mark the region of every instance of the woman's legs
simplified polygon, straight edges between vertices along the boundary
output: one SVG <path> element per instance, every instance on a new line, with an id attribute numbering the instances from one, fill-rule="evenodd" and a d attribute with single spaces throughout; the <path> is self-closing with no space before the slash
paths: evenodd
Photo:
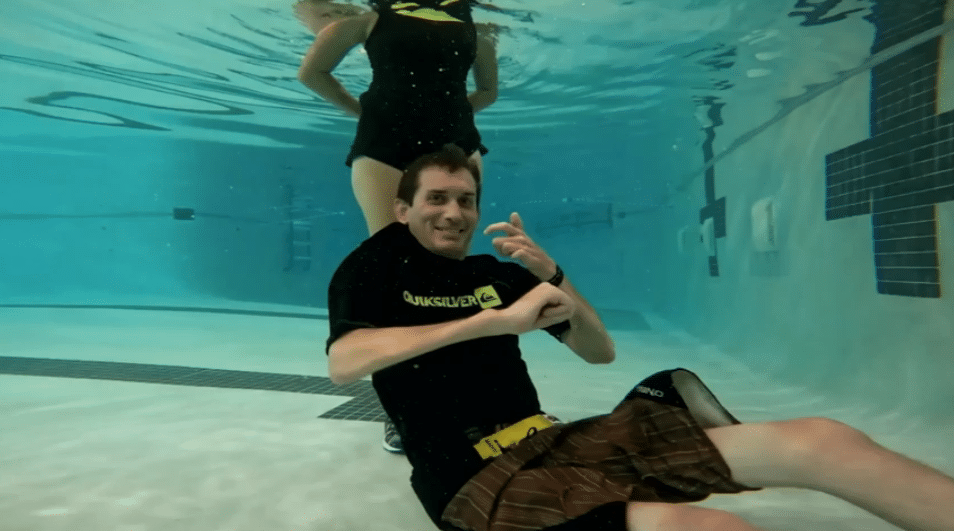
<path id="1" fill-rule="evenodd" d="M 484 181 L 483 177 L 483 173 L 482 156 L 479 150 L 471 154 L 469 158 L 475 163 L 478 169 L 481 174 L 481 181 Z"/>
<path id="2" fill-rule="evenodd" d="M 363 213 L 370 236 L 395 221 L 394 202 L 399 184 L 403 171 L 382 162 L 366 157 L 359 157 L 352 162 L 352 185 L 355 197 Z"/>
<path id="3" fill-rule="evenodd" d="M 369 234 L 372 235 L 396 220 L 394 209 L 394 203 L 399 183 L 404 171 L 366 156 L 362 156 L 352 161 L 352 186 L 355 197 L 364 215 Z M 481 153 L 476 150 L 470 157 L 476 164 L 481 173 L 483 173 Z"/>

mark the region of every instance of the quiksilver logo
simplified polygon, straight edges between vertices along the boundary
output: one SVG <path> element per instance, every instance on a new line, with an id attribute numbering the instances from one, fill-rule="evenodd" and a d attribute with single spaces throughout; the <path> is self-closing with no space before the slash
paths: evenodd
<path id="1" fill-rule="evenodd" d="M 482 308 L 487 309 L 501 305 L 502 303 L 501 299 L 492 285 L 477 288 L 474 292 L 478 299 Z"/>
<path id="2" fill-rule="evenodd" d="M 477 298 L 473 295 L 451 296 L 424 296 L 414 295 L 407 291 L 403 291 L 403 297 L 406 302 L 415 306 L 422 307 L 462 308 L 474 306 L 480 304 Z"/>
<path id="3" fill-rule="evenodd" d="M 637 386 L 636 391 L 640 393 L 647 394 L 656 397 L 660 398 L 664 397 L 664 392 L 659 390 L 654 389 L 644 386 Z"/>

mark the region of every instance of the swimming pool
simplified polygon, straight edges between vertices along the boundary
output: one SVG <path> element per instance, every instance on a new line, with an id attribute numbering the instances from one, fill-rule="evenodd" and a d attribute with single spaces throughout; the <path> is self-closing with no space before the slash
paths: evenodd
<path id="1" fill-rule="evenodd" d="M 367 381 L 340 389 L 326 379 L 327 283 L 336 266 L 365 236 L 344 163 L 355 122 L 311 95 L 294 76 L 310 37 L 285 3 L 211 1 L 189 4 L 21 0 L 0 9 L 0 157 L 0 515 L 0 529 L 422 529 L 430 525 L 408 485 L 408 462 L 380 450 L 382 412 Z M 861 428 L 881 443 L 951 473 L 954 358 L 954 150 L 947 5 L 937 1 L 747 2 L 510 2 L 480 18 L 499 25 L 500 100 L 476 118 L 486 145 L 483 221 L 486 225 L 519 210 L 531 233 L 598 309 L 617 343 L 616 363 L 587 367 L 536 332 L 523 340 L 525 356 L 547 411 L 572 420 L 608 411 L 642 376 L 679 365 L 697 372 L 743 422 L 826 415 Z M 865 530 L 892 528 L 841 501 L 806 491 L 775 490 L 707 500 L 768 529 L 816 527 Z M 362 91 L 371 74 L 364 53 L 355 49 L 337 70 L 353 94 Z M 474 252 L 492 252 L 488 238 L 476 237 Z"/>

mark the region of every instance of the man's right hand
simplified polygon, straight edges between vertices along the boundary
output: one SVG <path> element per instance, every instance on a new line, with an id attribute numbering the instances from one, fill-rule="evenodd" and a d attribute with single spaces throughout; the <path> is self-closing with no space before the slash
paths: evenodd
<path id="1" fill-rule="evenodd" d="M 493 324 L 495 335 L 512 334 L 518 335 L 530 331 L 550 326 L 571 319 L 575 310 L 575 304 L 571 297 L 562 290 L 545 282 L 538 285 L 508 307 L 501 310 L 495 310 Z"/>

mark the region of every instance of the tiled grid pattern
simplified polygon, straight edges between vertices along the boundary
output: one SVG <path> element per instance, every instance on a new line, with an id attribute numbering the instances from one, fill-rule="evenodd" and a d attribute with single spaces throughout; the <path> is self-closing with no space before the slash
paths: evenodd
<path id="1" fill-rule="evenodd" d="M 344 386 L 336 386 L 326 377 L 160 365 L 131 363 L 15 357 L 0 357 L 0 374 L 107 380 L 202 387 L 266 390 L 270 391 L 354 397 L 347 402 L 322 414 L 317 418 L 343 420 L 358 420 L 380 422 L 386 418 L 371 383 L 363 380 Z"/>
<path id="2" fill-rule="evenodd" d="M 866 17 L 875 24 L 877 31 L 872 53 L 876 53 L 902 42 L 917 34 L 941 24 L 943 20 L 946 0 L 880 0 L 872 6 L 872 15 Z"/>
<path id="3" fill-rule="evenodd" d="M 715 199 L 715 169 L 714 165 L 706 170 L 705 182 L 706 206 L 700 210 L 700 224 L 713 217 L 714 235 L 715 239 L 726 237 L 725 197 Z M 726 104 L 719 102 L 715 97 L 708 97 L 697 100 L 697 103 L 702 104 L 708 107 L 708 116 L 711 122 L 711 126 L 704 128 L 706 139 L 702 145 L 705 163 L 708 163 L 714 157 L 713 144 L 715 136 L 715 128 L 723 124 L 721 113 L 722 107 Z M 716 246 L 716 254 L 708 257 L 708 263 L 710 276 L 719 276 L 718 255 L 718 250 Z"/>
<path id="4" fill-rule="evenodd" d="M 872 138 L 828 155 L 826 159 L 827 186 L 826 195 L 826 219 L 831 220 L 872 213 L 875 260 L 878 292 L 884 294 L 937 298 L 941 296 L 937 251 L 936 204 L 954 200 L 954 112 L 936 115 L 937 87 L 940 38 L 911 49 L 874 68 L 872 72 L 871 124 Z M 878 28 L 875 53 L 943 23 L 944 0 L 884 0 L 875 7 L 872 17 Z"/>

